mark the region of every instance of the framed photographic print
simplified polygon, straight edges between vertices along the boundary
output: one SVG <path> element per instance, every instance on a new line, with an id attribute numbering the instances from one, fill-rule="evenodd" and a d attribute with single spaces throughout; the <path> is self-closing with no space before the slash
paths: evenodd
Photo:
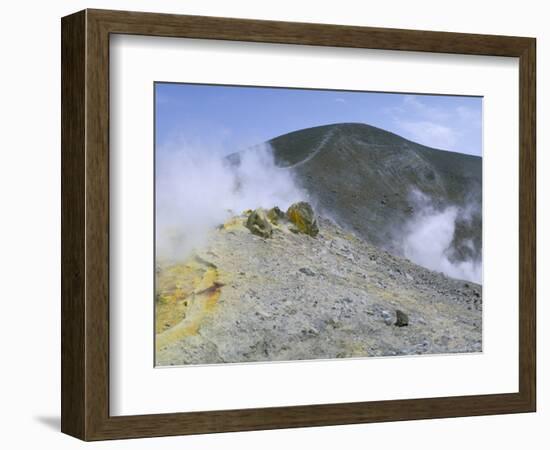
<path id="1" fill-rule="evenodd" d="M 536 411 L 535 261 L 535 39 L 529 38 L 96 10 L 87 10 L 62 18 L 62 431 L 85 440 L 94 440 L 511 413 Z"/>

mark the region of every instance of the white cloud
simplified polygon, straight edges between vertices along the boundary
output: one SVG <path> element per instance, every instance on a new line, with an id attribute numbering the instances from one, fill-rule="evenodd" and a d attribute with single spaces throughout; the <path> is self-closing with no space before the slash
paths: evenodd
<path id="1" fill-rule="evenodd" d="M 443 149 L 453 149 L 459 140 L 458 132 L 450 127 L 428 121 L 404 121 L 397 119 L 396 122 L 400 129 L 404 131 L 407 138 L 419 143 L 433 147 Z"/>
<path id="2" fill-rule="evenodd" d="M 408 95 L 396 106 L 384 110 L 395 126 L 397 134 L 416 142 L 435 148 L 466 153 L 475 153 L 480 150 L 477 146 L 470 148 L 475 137 L 472 133 L 480 129 L 481 125 L 481 115 L 477 109 L 461 105 L 455 107 L 433 106 L 422 100 L 422 96 Z"/>
<path id="3" fill-rule="evenodd" d="M 409 111 L 411 110 L 418 115 L 427 120 L 435 122 L 445 121 L 450 119 L 450 115 L 449 112 L 435 107 L 429 106 L 422 102 L 417 96 L 413 95 L 408 96 L 404 97 L 403 102 L 404 110 Z"/>

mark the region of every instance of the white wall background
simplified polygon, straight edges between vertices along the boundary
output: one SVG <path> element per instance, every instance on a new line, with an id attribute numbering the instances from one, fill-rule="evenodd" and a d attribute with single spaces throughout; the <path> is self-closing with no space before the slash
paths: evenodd
<path id="1" fill-rule="evenodd" d="M 472 1 L 448 2 L 420 0 L 413 2 L 405 0 L 381 2 L 286 0 L 266 2 L 239 0 L 136 1 L 122 0 L 87 0 L 33 2 L 21 0 L 3 5 L 0 21 L 2 64 L 0 71 L 0 190 L 2 213 L 0 221 L 1 295 L 3 306 L 0 325 L 2 360 L 0 376 L 0 442 L 4 448 L 78 448 L 86 445 L 59 432 L 60 372 L 60 17 L 86 7 L 164 12 L 404 28 L 531 36 L 538 37 L 538 104 L 539 284 L 538 288 L 539 342 L 539 413 L 532 414 L 347 426 L 186 437 L 147 439 L 92 444 L 97 448 L 225 448 L 253 449 L 308 448 L 389 448 L 405 446 L 410 449 L 516 448 L 521 447 L 542 448 L 548 439 L 544 425 L 550 422 L 550 391 L 545 382 L 548 377 L 550 330 L 544 326 L 550 310 L 545 301 L 550 296 L 550 283 L 545 275 L 550 269 L 550 240 L 545 230 L 550 229 L 550 214 L 541 206 L 550 202 L 550 156 L 543 150 L 550 145 L 550 133 L 544 125 L 550 120 L 550 89 L 546 81 L 550 76 L 550 36 L 544 2 L 533 0 L 513 1 Z"/>

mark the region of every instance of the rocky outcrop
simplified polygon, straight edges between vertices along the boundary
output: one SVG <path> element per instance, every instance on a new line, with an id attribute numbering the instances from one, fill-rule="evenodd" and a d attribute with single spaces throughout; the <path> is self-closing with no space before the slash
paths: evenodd
<path id="1" fill-rule="evenodd" d="M 271 223 L 275 225 L 278 225 L 280 221 L 286 218 L 286 216 L 284 212 L 277 206 L 275 206 L 268 211 L 267 216 Z"/>
<path id="2" fill-rule="evenodd" d="M 277 205 L 266 212 L 263 208 L 258 208 L 254 210 L 246 210 L 243 214 L 247 216 L 246 227 L 254 234 L 264 238 L 270 238 L 273 232 L 273 228 L 284 228 L 296 233 L 302 233 L 314 237 L 320 232 L 314 212 L 310 204 L 306 202 L 298 202 L 291 205 L 285 214 Z M 235 219 L 232 219 L 228 222 L 233 223 Z"/>
<path id="3" fill-rule="evenodd" d="M 246 222 L 246 227 L 254 234 L 264 238 L 270 238 L 272 234 L 273 230 L 270 222 L 266 213 L 262 208 L 258 208 L 250 213 Z"/>
<path id="4" fill-rule="evenodd" d="M 294 230 L 314 237 L 320 232 L 314 212 L 310 204 L 306 202 L 298 202 L 289 207 L 286 213 L 288 218 L 295 226 Z"/>

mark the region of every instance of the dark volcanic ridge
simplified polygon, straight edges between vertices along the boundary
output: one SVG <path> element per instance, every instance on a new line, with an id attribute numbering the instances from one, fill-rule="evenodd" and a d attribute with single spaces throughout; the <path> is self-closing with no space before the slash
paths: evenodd
<path id="1" fill-rule="evenodd" d="M 456 208 L 452 244 L 444 251 L 451 262 L 481 261 L 482 241 L 482 158 L 474 156 L 431 148 L 408 140 L 395 134 L 373 126 L 357 123 L 341 123 L 310 128 L 292 132 L 269 140 L 277 167 L 291 171 L 300 186 L 306 190 L 316 210 L 373 244 L 397 254 L 403 254 L 403 242 L 399 241 L 405 232 L 403 228 L 413 220 L 429 213 L 435 214 L 449 207 Z M 234 164 L 239 164 L 240 157 L 238 152 L 227 158 Z"/>

